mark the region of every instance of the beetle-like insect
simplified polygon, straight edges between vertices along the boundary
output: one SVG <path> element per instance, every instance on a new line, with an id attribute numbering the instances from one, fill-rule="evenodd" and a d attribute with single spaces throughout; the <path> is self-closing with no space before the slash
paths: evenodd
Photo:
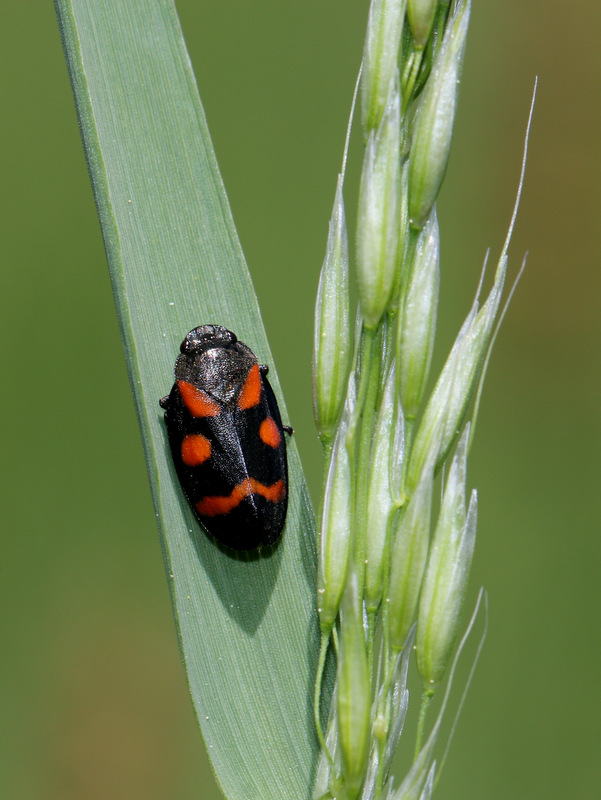
<path id="1" fill-rule="evenodd" d="M 282 424 L 276 399 L 267 377 L 268 367 L 260 364 L 253 352 L 225 327 L 207 324 L 194 328 L 183 340 L 175 365 L 175 382 L 169 395 L 161 399 L 174 464 L 182 489 L 197 517 L 209 533 L 225 546 L 238 550 L 249 550 L 274 544 L 282 532 L 287 511 L 288 479 L 285 432 L 292 433 L 292 429 Z"/>

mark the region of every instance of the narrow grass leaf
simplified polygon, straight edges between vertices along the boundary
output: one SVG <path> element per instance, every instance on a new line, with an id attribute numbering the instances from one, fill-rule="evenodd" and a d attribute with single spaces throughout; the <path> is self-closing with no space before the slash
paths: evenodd
<path id="1" fill-rule="evenodd" d="M 309 706 L 318 642 L 314 597 L 315 575 L 314 522 L 293 441 L 290 446 L 290 498 L 288 522 L 279 546 L 260 557 L 223 551 L 199 528 L 180 491 L 169 458 L 159 398 L 169 392 L 178 345 L 188 331 L 200 323 L 223 323 L 253 349 L 262 363 L 272 363 L 254 293 L 214 155 L 199 95 L 172 0 L 55 0 L 110 269 L 131 384 L 138 414 L 189 688 L 217 778 L 229 800 L 309 798 L 318 752 Z M 273 365 L 269 377 L 281 402 L 281 393 Z"/>

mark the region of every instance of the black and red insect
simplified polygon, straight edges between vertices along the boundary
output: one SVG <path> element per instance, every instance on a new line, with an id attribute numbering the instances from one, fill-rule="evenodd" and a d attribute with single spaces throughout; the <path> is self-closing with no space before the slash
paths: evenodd
<path id="1" fill-rule="evenodd" d="M 199 520 L 209 533 L 223 545 L 238 550 L 249 550 L 274 544 L 282 532 L 287 511 L 288 483 L 285 432 L 292 433 L 291 429 L 283 426 L 275 396 L 267 378 L 268 367 L 260 364 L 253 352 L 225 327 L 214 325 L 202 325 L 189 332 L 182 343 L 175 365 L 175 382 L 169 395 L 161 399 L 174 465 L 185 495 Z"/>

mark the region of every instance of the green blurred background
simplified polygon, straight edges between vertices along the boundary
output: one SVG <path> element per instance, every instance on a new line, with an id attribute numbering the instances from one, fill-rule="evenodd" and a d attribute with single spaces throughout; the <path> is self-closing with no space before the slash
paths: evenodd
<path id="1" fill-rule="evenodd" d="M 74 800 L 116 797 L 131 800 L 210 800 L 219 796 L 197 730 L 179 657 L 163 566 L 101 241 L 52 4 L 4 1 L 1 31 L 3 120 L 1 225 L 4 263 L 1 288 L 3 463 L 0 692 L 0 798 L 10 800 Z M 453 153 L 439 208 L 443 246 L 442 297 L 438 365 L 470 304 L 486 247 L 497 253 L 510 218 L 533 79 L 540 78 L 524 198 L 511 250 L 513 275 L 528 250 L 528 267 L 500 335 L 488 377 L 469 474 L 480 493 L 479 535 L 472 575 L 472 594 L 482 583 L 491 595 L 488 637 L 438 791 L 444 798 L 590 798 L 598 795 L 601 716 L 599 609 L 601 598 L 599 366 L 600 235 L 600 59 L 598 41 L 601 9 L 595 1 L 474 1 Z M 367 0 L 307 0 L 303 2 L 180 0 L 178 6 L 217 153 L 312 490 L 319 484 L 319 449 L 312 425 L 310 375 L 313 303 L 365 24 Z"/>

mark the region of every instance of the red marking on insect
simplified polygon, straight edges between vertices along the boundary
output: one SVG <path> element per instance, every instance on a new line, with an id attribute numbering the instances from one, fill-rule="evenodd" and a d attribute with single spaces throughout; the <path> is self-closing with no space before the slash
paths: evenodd
<path id="1" fill-rule="evenodd" d="M 211 417 L 218 416 L 221 410 L 219 404 L 209 396 L 206 392 L 187 382 L 179 380 L 178 385 L 179 391 L 186 407 L 193 417 Z"/>
<path id="2" fill-rule="evenodd" d="M 238 399 L 238 405 L 240 409 L 245 410 L 257 406 L 261 399 L 261 378 L 258 366 L 256 363 L 250 369 Z"/>
<path id="3" fill-rule="evenodd" d="M 273 448 L 278 447 L 281 442 L 281 436 L 278 428 L 272 417 L 267 417 L 260 423 L 259 436 L 264 443 Z"/>
<path id="4" fill-rule="evenodd" d="M 235 508 L 247 497 L 253 494 L 257 494 L 274 503 L 280 502 L 285 496 L 286 491 L 284 481 L 280 479 L 272 485 L 267 486 L 252 478 L 248 478 L 235 486 L 230 494 L 226 496 L 207 496 L 195 504 L 197 511 L 204 516 L 211 517 L 228 513 Z"/>
<path id="5" fill-rule="evenodd" d="M 212 451 L 211 441 L 201 434 L 189 434 L 184 437 L 181 446 L 181 452 L 182 460 L 187 466 L 192 467 L 198 466 L 206 461 L 210 458 Z"/>

